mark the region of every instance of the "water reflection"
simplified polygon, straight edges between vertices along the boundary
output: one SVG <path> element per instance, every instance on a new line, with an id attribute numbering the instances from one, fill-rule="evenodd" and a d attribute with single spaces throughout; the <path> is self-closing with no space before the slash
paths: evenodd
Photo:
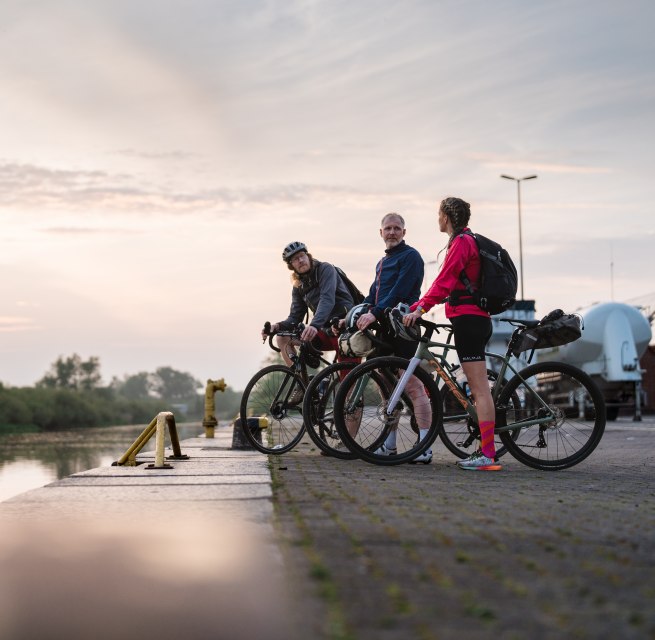
<path id="1" fill-rule="evenodd" d="M 49 483 L 75 473 L 98 467 L 109 465 L 121 456 L 144 429 L 144 425 L 96 428 L 34 433 L 8 433 L 0 434 L 0 501 L 4 500 L 34 488 L 41 487 Z M 177 428 L 180 439 L 198 436 L 202 433 L 202 428 L 198 423 L 178 424 Z M 151 451 L 154 447 L 154 436 L 144 449 Z M 167 445 L 170 445 L 167 434 Z"/>

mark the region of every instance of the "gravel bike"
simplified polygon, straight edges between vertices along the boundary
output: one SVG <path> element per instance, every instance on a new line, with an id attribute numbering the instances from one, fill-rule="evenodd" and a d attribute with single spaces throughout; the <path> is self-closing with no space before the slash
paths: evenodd
<path id="1" fill-rule="evenodd" d="M 428 449 L 438 435 L 444 439 L 443 396 L 432 375 L 440 379 L 465 412 L 467 430 L 478 422 L 475 406 L 455 378 L 452 367 L 444 366 L 444 354 L 434 354 L 431 349 L 447 349 L 450 345 L 430 340 L 440 326 L 421 318 L 416 323 L 425 329 L 413 358 L 382 357 L 367 361 L 352 370 L 341 383 L 334 399 L 335 424 L 342 441 L 358 457 L 375 464 L 392 465 L 410 461 Z M 492 396 L 496 409 L 496 432 L 509 453 L 519 461 L 531 467 L 544 470 L 556 470 L 568 468 L 584 460 L 597 446 L 603 434 L 606 420 L 605 407 L 601 392 L 589 376 L 576 367 L 561 362 L 547 362 L 532 364 L 518 371 L 510 362 L 512 351 L 525 330 L 538 325 L 539 321 L 523 320 L 510 320 L 516 327 L 504 356 L 487 351 L 486 355 L 500 364 L 497 379 L 502 382 L 493 385 Z M 432 419 L 426 437 L 421 440 L 407 429 L 403 421 L 400 397 L 412 375 L 422 382 L 431 405 Z M 392 428 L 397 430 L 398 454 L 391 456 L 378 452 L 379 443 L 384 441 Z M 390 396 L 376 383 L 384 372 L 395 374 L 397 382 Z M 356 411 L 361 415 L 360 428 L 353 434 L 346 427 L 346 418 Z M 460 439 L 454 439 L 450 441 L 460 448 Z"/>
<path id="2" fill-rule="evenodd" d="M 357 457 L 342 442 L 337 432 L 334 417 L 334 399 L 339 385 L 349 371 L 358 365 L 359 361 L 346 361 L 334 363 L 318 372 L 311 380 L 306 390 L 303 405 L 304 425 L 309 436 L 323 454 L 343 459 L 353 459 Z M 380 326 L 376 324 L 363 331 L 377 351 L 388 351 L 392 346 L 379 337 Z M 393 388 L 395 381 L 394 377 L 389 377 L 384 388 Z M 338 328 L 338 321 L 332 324 Z M 404 401 L 410 402 L 405 396 Z"/>
<path id="3" fill-rule="evenodd" d="M 437 377 L 437 381 L 442 395 L 443 405 L 443 427 L 440 434 L 440 438 L 449 451 L 460 458 L 467 458 L 479 448 L 481 438 L 477 422 L 462 405 L 453 391 L 441 378 Z M 445 343 L 438 343 L 441 348 L 440 352 L 432 351 L 432 356 L 438 359 L 441 367 L 447 370 L 450 378 L 455 380 L 464 395 L 472 401 L 471 391 L 458 359 L 454 362 L 448 360 L 448 353 L 455 350 L 451 324 L 436 324 L 434 331 L 439 334 L 442 330 L 448 334 Z M 492 396 L 499 394 L 500 389 L 495 386 L 503 384 L 504 380 L 494 369 L 487 368 L 487 376 Z M 494 434 L 496 457 L 502 457 L 507 451 L 498 433 Z M 518 397 L 515 393 L 511 399 L 512 405 L 518 407 Z M 518 431 L 511 432 L 516 435 Z"/>
<path id="4" fill-rule="evenodd" d="M 303 402 L 307 386 L 310 380 L 307 368 L 317 368 L 331 363 L 322 357 L 322 352 L 314 348 L 309 341 L 300 341 L 297 353 L 292 356 L 292 367 L 281 364 L 273 364 L 258 371 L 247 384 L 242 396 L 240 408 L 240 416 L 244 434 L 252 446 L 263 453 L 280 454 L 290 451 L 303 437 L 305 430 L 303 416 Z M 275 335 L 288 336 L 299 340 L 305 326 L 300 324 L 288 330 L 271 332 L 271 325 L 267 322 L 264 327 L 264 332 L 268 337 L 269 347 L 278 353 L 280 349 L 271 342 Z M 248 419 L 252 417 L 258 417 L 262 428 L 255 426 L 250 429 Z"/>

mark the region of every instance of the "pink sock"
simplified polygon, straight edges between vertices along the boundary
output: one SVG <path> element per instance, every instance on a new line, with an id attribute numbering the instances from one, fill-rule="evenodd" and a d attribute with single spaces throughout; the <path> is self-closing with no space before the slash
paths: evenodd
<path id="1" fill-rule="evenodd" d="M 495 454 L 494 433 L 495 423 L 494 421 L 483 421 L 479 424 L 481 436 L 481 448 L 482 454 L 494 460 Z"/>

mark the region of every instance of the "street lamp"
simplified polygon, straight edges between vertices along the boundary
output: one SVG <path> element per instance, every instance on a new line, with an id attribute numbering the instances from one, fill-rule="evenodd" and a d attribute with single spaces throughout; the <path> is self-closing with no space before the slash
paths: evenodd
<path id="1" fill-rule="evenodd" d="M 524 300 L 523 279 L 523 266 L 522 243 L 521 207 L 521 195 L 520 182 L 527 180 L 536 179 L 538 175 L 532 175 L 521 178 L 517 178 L 503 174 L 499 177 L 517 182 L 518 201 L 518 215 L 519 237 L 519 257 L 520 283 L 521 299 Z"/>

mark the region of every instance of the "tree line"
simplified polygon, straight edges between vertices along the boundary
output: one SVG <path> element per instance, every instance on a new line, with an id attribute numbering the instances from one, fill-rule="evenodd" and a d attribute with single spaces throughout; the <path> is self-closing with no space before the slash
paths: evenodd
<path id="1" fill-rule="evenodd" d="M 0 430 L 22 429 L 45 430 L 148 423 L 159 411 L 172 411 L 178 421 L 199 420 L 203 417 L 205 385 L 190 374 L 167 366 L 158 367 L 154 372 L 143 372 L 113 378 L 108 385 L 103 386 L 99 358 L 93 356 L 84 361 L 77 353 L 67 357 L 59 357 L 34 387 L 7 387 L 0 383 Z M 241 393 L 228 388 L 216 400 L 216 418 L 231 419 L 237 414 Z"/>

